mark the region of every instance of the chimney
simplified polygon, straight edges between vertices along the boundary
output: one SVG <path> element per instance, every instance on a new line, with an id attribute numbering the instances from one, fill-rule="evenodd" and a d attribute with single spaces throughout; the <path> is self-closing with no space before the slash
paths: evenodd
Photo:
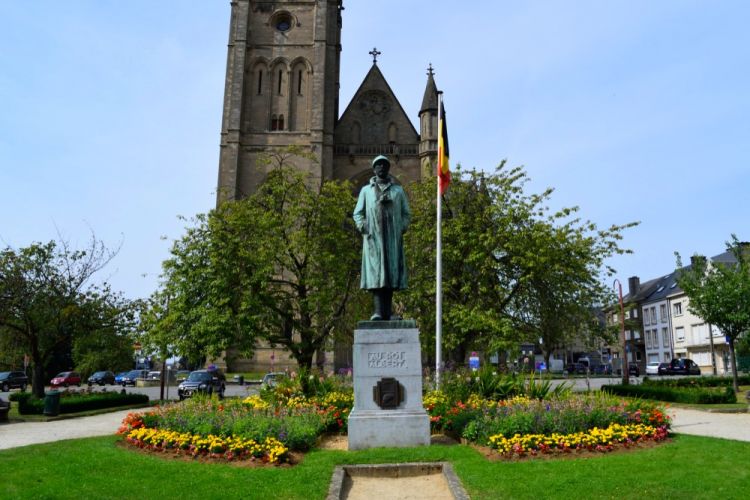
<path id="1" fill-rule="evenodd" d="M 633 276 L 628 279 L 628 285 L 629 293 L 631 300 L 640 290 L 640 280 L 638 276 Z"/>

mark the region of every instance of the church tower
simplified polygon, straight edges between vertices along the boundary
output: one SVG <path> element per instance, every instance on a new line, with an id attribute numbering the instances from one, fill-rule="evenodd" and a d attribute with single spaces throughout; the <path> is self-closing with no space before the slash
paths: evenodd
<path id="1" fill-rule="evenodd" d="M 420 127 L 420 133 L 419 154 L 422 170 L 422 176 L 427 177 L 435 175 L 436 162 L 438 146 L 438 91 L 434 79 L 434 72 L 431 63 L 428 68 L 428 79 L 419 113 Z"/>
<path id="2" fill-rule="evenodd" d="M 292 146 L 299 146 L 316 157 L 317 161 L 295 158 L 294 165 L 320 179 L 331 178 L 333 173 L 334 128 L 338 114 L 342 0 L 232 0 L 218 179 L 217 203 L 229 199 L 237 199 L 251 194 L 264 179 L 267 173 L 266 167 L 256 161 L 266 153 Z"/>

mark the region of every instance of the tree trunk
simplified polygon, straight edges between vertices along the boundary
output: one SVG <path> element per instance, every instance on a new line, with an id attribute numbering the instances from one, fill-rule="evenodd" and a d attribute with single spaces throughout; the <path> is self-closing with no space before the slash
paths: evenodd
<path id="1" fill-rule="evenodd" d="M 729 345 L 731 365 L 732 372 L 733 378 L 733 385 L 735 392 L 739 392 L 739 384 L 738 377 L 736 360 L 734 344 L 734 336 L 729 335 Z"/>
<path id="2" fill-rule="evenodd" d="M 44 398 L 45 378 L 45 374 L 43 365 L 40 359 L 33 359 L 32 382 L 32 393 L 38 398 Z"/>

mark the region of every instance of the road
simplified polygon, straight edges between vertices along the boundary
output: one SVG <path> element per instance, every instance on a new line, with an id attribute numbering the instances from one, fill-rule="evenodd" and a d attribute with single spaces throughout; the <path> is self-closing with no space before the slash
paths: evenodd
<path id="1" fill-rule="evenodd" d="M 245 396 L 258 393 L 259 385 L 255 384 L 242 386 L 230 383 L 226 385 L 225 395 L 233 397 L 236 396 Z M 160 395 L 160 386 L 150 387 L 128 387 L 124 389 L 129 393 L 139 393 L 148 395 L 150 400 L 158 400 Z M 165 399 L 177 400 L 177 388 L 176 384 L 170 384 L 165 390 Z M 124 387 L 117 385 L 108 385 L 104 386 L 94 386 L 90 389 L 98 392 L 101 391 L 121 391 Z M 19 392 L 15 388 L 9 392 L 0 392 L 0 398 L 7 401 L 11 392 Z M 76 391 L 88 389 L 87 385 L 83 384 L 80 388 L 71 386 L 70 390 Z M 52 387 L 45 387 L 45 390 L 50 390 Z"/>
<path id="2" fill-rule="evenodd" d="M 553 387 L 564 383 L 573 384 L 573 391 L 578 392 L 589 390 L 598 390 L 604 385 L 618 384 L 621 383 L 621 376 L 615 376 L 607 377 L 599 376 L 594 377 L 576 377 L 557 379 L 552 380 Z M 226 396 L 245 396 L 257 393 L 259 386 L 258 384 L 247 384 L 242 386 L 230 382 L 226 386 Z M 151 400 L 159 399 L 160 391 L 160 387 L 131 387 L 129 386 L 125 389 L 130 392 L 147 394 Z M 174 382 L 167 388 L 165 388 L 165 399 L 177 400 L 177 387 Z M 92 390 L 120 391 L 122 386 L 108 385 L 104 387 L 94 386 Z M 643 377 L 630 377 L 631 384 L 639 384 L 643 379 Z M 8 401 L 9 392 L 0 392 L 0 397 Z M 685 376 L 670 376 L 669 379 L 678 378 L 682 378 Z M 80 389 L 87 389 L 85 383 Z M 50 386 L 44 389 L 49 390 Z M 78 390 L 75 386 L 73 389 Z"/>

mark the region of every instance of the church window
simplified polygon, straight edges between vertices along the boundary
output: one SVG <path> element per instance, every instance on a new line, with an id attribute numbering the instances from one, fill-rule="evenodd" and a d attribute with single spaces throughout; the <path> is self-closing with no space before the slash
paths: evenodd
<path id="1" fill-rule="evenodd" d="M 285 32 L 290 30 L 292 26 L 292 19 L 291 15 L 287 12 L 279 12 L 274 16 L 272 20 L 272 24 L 276 30 L 281 32 Z"/>
<path id="2" fill-rule="evenodd" d="M 278 75 L 277 92 L 280 96 L 282 93 L 282 82 L 283 74 L 282 70 L 279 70 Z"/>
<path id="3" fill-rule="evenodd" d="M 276 115 L 272 115 L 271 122 L 271 130 L 273 131 L 278 130 L 278 118 Z"/>
<path id="4" fill-rule="evenodd" d="M 263 72 L 264 71 L 260 70 L 258 72 L 258 77 L 257 94 L 260 95 L 261 95 L 262 91 L 262 86 Z"/>
<path id="5" fill-rule="evenodd" d="M 283 114 L 278 116 L 278 130 L 284 130 L 284 118 Z"/>
<path id="6" fill-rule="evenodd" d="M 300 70 L 298 71 L 297 84 L 297 94 L 300 95 L 302 94 L 302 71 Z"/>

